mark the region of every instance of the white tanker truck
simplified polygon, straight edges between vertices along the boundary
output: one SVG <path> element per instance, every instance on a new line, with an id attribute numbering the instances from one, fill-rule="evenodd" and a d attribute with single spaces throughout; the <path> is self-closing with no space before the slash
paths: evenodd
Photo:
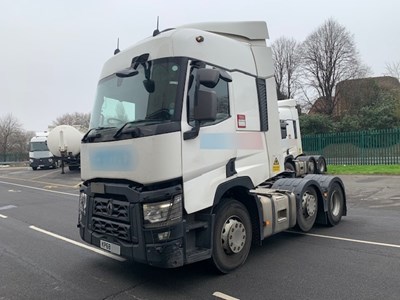
<path id="1" fill-rule="evenodd" d="M 83 133 L 76 128 L 72 126 L 68 125 L 60 125 L 51 130 L 48 136 L 47 144 L 50 151 L 57 159 L 61 160 L 62 164 L 61 166 L 64 167 L 64 164 L 68 165 L 69 170 L 78 170 L 80 167 L 80 146 Z M 64 173 L 64 169 L 62 169 L 62 173 Z"/>

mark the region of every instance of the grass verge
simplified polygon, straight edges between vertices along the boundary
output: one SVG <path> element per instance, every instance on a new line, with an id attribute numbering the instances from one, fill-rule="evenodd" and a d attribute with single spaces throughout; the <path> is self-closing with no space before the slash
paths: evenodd
<path id="1" fill-rule="evenodd" d="M 400 175 L 400 165 L 328 165 L 328 173 L 338 175 L 340 174 L 345 175 Z"/>

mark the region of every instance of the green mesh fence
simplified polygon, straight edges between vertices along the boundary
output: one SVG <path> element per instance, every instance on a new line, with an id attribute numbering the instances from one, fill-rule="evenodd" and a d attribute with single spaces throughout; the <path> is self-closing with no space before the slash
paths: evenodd
<path id="1" fill-rule="evenodd" d="M 400 164 L 400 127 L 393 129 L 369 131 L 334 133 L 303 136 L 302 141 L 303 149 L 306 154 L 323 154 L 327 159 L 328 164 L 368 165 L 379 164 Z"/>

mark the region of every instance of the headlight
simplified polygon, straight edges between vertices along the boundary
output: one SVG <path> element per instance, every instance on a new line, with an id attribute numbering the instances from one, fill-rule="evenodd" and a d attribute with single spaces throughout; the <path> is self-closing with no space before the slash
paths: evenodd
<path id="1" fill-rule="evenodd" d="M 53 162 L 53 159 L 49 158 L 48 160 L 49 162 Z"/>
<path id="2" fill-rule="evenodd" d="M 79 223 L 81 223 L 82 217 L 83 216 L 85 215 L 87 202 L 87 195 L 85 193 L 81 192 L 79 198 Z"/>
<path id="3" fill-rule="evenodd" d="M 177 195 L 171 200 L 160 202 L 143 204 L 143 211 L 144 221 L 145 227 L 156 227 L 167 226 L 178 222 L 182 220 L 182 194 Z"/>

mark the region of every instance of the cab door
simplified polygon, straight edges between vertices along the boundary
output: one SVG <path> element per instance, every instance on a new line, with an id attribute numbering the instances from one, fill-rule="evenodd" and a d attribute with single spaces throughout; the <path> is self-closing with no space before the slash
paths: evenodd
<path id="1" fill-rule="evenodd" d="M 196 80 L 198 68 L 192 68 L 189 75 L 186 102 L 186 112 L 184 108 L 182 120 L 182 157 L 184 198 L 185 208 L 188 214 L 209 207 L 213 204 L 215 192 L 219 184 L 227 180 L 227 170 L 231 161 L 236 158 L 237 152 L 235 142 L 235 122 L 231 112 L 232 103 L 230 103 L 229 92 L 230 87 L 227 81 L 220 79 L 215 87 L 209 88 L 198 84 Z M 201 121 L 198 135 L 192 138 L 186 139 L 184 132 L 192 130 L 195 126 L 194 114 L 194 110 L 196 87 L 200 90 L 207 90 L 215 93 L 217 101 L 217 111 L 215 120 L 211 121 Z"/>

